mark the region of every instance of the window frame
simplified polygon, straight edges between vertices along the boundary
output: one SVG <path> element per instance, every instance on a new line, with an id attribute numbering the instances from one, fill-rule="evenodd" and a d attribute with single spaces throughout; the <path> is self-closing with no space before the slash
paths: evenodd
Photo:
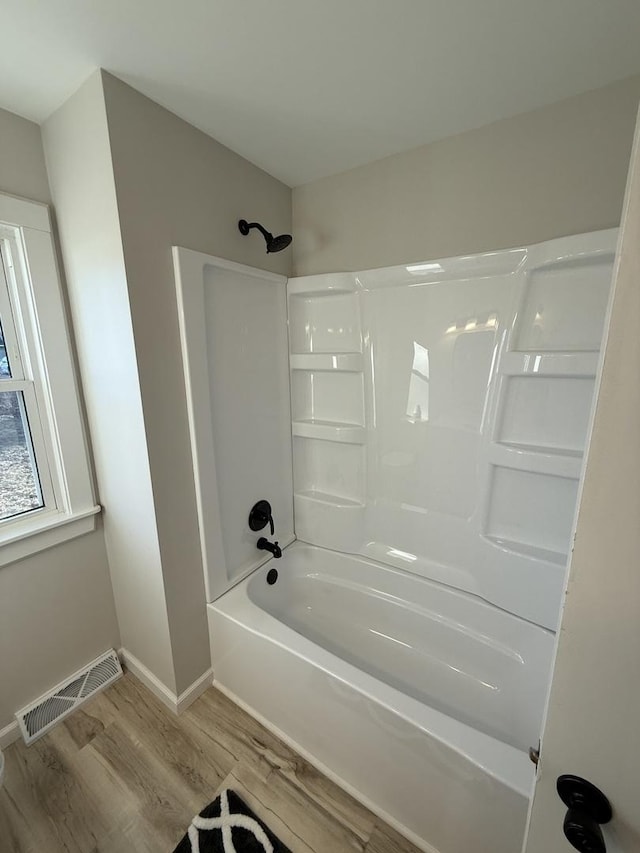
<path id="1" fill-rule="evenodd" d="M 8 316 L 5 293 L 0 298 L 3 309 L 3 329 L 13 377 L 0 380 L 0 390 L 23 391 L 44 506 L 0 521 L 0 567 L 94 529 L 96 514 L 101 511 L 95 499 L 80 399 L 73 360 L 71 339 L 66 321 L 64 300 L 57 265 L 48 206 L 0 193 L 0 235 L 3 269 L 0 273 L 0 291 L 5 285 L 11 312 Z"/>

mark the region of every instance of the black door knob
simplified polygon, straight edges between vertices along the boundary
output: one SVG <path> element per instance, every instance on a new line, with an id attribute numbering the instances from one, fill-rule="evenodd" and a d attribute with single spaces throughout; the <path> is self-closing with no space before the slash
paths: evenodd
<path id="1" fill-rule="evenodd" d="M 557 778 L 557 790 L 560 797 L 568 808 L 563 825 L 564 834 L 573 847 L 582 853 L 606 853 L 606 847 L 600 825 L 609 822 L 613 816 L 611 806 L 605 795 L 596 787 L 581 777 L 566 774 Z"/>

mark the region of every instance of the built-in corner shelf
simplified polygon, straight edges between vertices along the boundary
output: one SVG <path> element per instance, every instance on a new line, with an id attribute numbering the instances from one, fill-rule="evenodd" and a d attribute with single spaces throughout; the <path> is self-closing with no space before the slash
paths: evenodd
<path id="1" fill-rule="evenodd" d="M 525 453 L 540 454 L 581 459 L 583 455 L 582 450 L 578 450 L 566 448 L 528 443 L 524 443 L 511 441 L 502 441 L 497 443 L 506 448 Z"/>
<path id="2" fill-rule="evenodd" d="M 313 489 L 294 491 L 294 508 L 296 519 L 296 535 L 302 540 L 345 552 L 357 552 L 364 535 L 365 505 L 357 500 Z"/>
<path id="3" fill-rule="evenodd" d="M 352 444 L 364 444 L 366 435 L 364 427 L 349 423 L 343 423 L 311 419 L 292 421 L 292 435 L 304 438 L 317 439 Z"/>
<path id="4" fill-rule="evenodd" d="M 511 442 L 496 442 L 490 447 L 489 460 L 493 465 L 555 476 L 578 479 L 580 475 L 583 454 L 579 451 L 561 449 L 557 448 Z"/>
<path id="5" fill-rule="evenodd" d="M 566 566 L 568 555 L 567 553 L 548 549 L 491 535 L 485 535 L 484 538 L 494 546 L 510 552 L 536 560 L 556 565 L 562 567 Z"/>
<path id="6" fill-rule="evenodd" d="M 365 446 L 367 437 L 364 392 L 365 371 L 360 300 L 361 285 L 354 273 L 339 273 L 290 279 L 288 285 L 289 332 L 294 473 L 294 504 L 296 533 L 303 541 L 337 550 L 356 551 L 364 535 L 366 480 L 366 461 Z"/>
<path id="7" fill-rule="evenodd" d="M 336 273 L 319 276 L 308 276 L 295 279 L 289 279 L 288 288 L 288 293 L 290 297 L 322 298 L 352 293 L 359 288 L 355 275 L 348 273 Z"/>
<path id="8" fill-rule="evenodd" d="M 315 490 L 304 490 L 295 493 L 294 498 L 301 499 L 306 502 L 313 502 L 317 504 L 323 504 L 334 508 L 349 509 L 361 509 L 365 505 L 361 502 L 340 496 L 329 494 Z"/>
<path id="9" fill-rule="evenodd" d="M 574 378 L 583 377 L 590 378 L 596 376 L 599 357 L 599 351 L 568 351 L 556 352 L 534 351 L 513 351 L 504 354 L 500 372 L 507 376 L 527 376 L 570 377 Z"/>
<path id="10" fill-rule="evenodd" d="M 362 353 L 292 353 L 290 356 L 290 365 L 292 370 L 327 371 L 361 372 L 363 368 L 363 360 Z"/>

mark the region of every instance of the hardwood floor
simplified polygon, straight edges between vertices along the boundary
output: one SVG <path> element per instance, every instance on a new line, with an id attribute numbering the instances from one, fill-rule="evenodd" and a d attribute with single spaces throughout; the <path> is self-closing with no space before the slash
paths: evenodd
<path id="1" fill-rule="evenodd" d="M 5 784 L 0 790 L 0 853 L 171 853 L 193 817 L 225 787 L 233 788 L 294 853 L 419 853 L 416 849 L 212 687 L 179 717 L 175 717 L 131 675 L 127 675 L 28 748 L 20 740 L 7 749 Z"/>

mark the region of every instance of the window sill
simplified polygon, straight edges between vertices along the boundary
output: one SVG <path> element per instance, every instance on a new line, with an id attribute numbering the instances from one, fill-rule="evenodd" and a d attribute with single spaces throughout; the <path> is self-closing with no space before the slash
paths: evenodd
<path id="1" fill-rule="evenodd" d="M 71 514 L 51 513 L 38 516 L 20 523 L 13 524 L 5 531 L 0 530 L 0 567 L 22 559 L 71 539 L 86 534 L 96 528 L 96 517 L 101 511 L 101 506 L 94 506 L 87 510 Z"/>

